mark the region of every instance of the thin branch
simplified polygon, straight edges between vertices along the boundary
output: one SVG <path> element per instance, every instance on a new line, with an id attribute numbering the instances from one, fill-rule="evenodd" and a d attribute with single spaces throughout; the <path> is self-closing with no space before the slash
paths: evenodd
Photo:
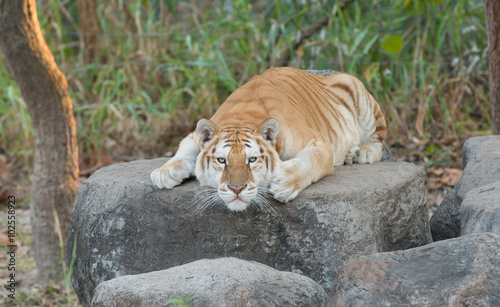
<path id="1" fill-rule="evenodd" d="M 274 66 L 278 67 L 283 66 L 289 66 L 292 56 L 292 51 L 295 52 L 302 45 L 311 37 L 321 31 L 322 28 L 329 24 L 332 17 L 328 16 L 321 19 L 313 25 L 306 29 L 300 32 L 300 37 L 294 41 L 292 49 L 286 47 L 281 50 L 279 58 L 274 61 Z M 340 10 L 338 8 L 333 16 L 338 16 L 339 11 L 345 9 L 348 5 L 355 0 L 344 0 L 340 5 Z M 280 37 L 280 35 L 277 35 L 276 40 L 276 44 Z"/>

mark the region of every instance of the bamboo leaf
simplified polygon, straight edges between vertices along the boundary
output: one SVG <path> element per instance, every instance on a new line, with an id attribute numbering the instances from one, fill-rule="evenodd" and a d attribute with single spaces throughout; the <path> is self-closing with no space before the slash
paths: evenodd
<path id="1" fill-rule="evenodd" d="M 399 53 L 401 51 L 403 47 L 403 40 L 401 36 L 395 36 L 385 35 L 382 39 L 381 43 L 381 47 L 386 51 L 390 53 L 395 54 Z"/>

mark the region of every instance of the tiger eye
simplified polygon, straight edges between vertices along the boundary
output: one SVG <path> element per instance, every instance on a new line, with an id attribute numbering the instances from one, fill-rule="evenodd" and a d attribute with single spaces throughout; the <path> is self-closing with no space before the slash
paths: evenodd
<path id="1" fill-rule="evenodd" d="M 250 157 L 248 161 L 251 163 L 253 163 L 257 161 L 257 157 Z"/>
<path id="2" fill-rule="evenodd" d="M 220 157 L 216 159 L 218 163 L 223 164 L 225 164 L 226 161 L 225 158 Z"/>

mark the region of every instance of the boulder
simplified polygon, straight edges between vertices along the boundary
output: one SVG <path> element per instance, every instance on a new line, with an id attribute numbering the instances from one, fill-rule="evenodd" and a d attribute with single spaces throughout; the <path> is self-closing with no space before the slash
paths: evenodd
<path id="1" fill-rule="evenodd" d="M 474 189 L 468 192 L 462 202 L 460 210 L 461 231 L 460 236 L 475 233 L 491 232 L 500 235 L 500 181 Z"/>
<path id="2" fill-rule="evenodd" d="M 105 281 L 121 276 L 167 269 L 205 258 L 233 257 L 260 262 L 278 270 L 298 273 L 310 277 L 328 290 L 345 260 L 362 255 L 410 248 L 431 242 L 425 193 L 425 172 L 409 163 L 379 163 L 336 167 L 334 174 L 324 178 L 306 189 L 292 202 L 284 204 L 271 200 L 276 212 L 252 207 L 243 212 L 231 212 L 222 207 L 212 207 L 200 213 L 196 210 L 195 195 L 204 191 L 193 178 L 171 190 L 160 190 L 152 185 L 149 173 L 165 163 L 167 159 L 154 159 L 112 165 L 98 170 L 81 186 L 74 208 L 68 242 L 68 256 L 75 247 L 76 256 L 72 284 L 82 303 L 86 306 L 90 303 L 96 286 Z"/>
<path id="3" fill-rule="evenodd" d="M 500 306 L 500 235 L 484 233 L 468 235 L 463 237 L 433 243 L 426 246 L 408 250 L 376 254 L 349 260 L 342 269 L 338 277 L 334 282 L 330 291 L 328 306 L 431 306 Z"/>
<path id="4" fill-rule="evenodd" d="M 168 269 L 143 274 L 123 276 L 101 283 L 96 289 L 91 306 L 168 306 L 167 300 L 185 300 L 192 307 L 198 307 L 279 306 L 314 306 L 323 307 L 327 297 L 325 290 L 310 278 L 295 273 L 279 271 L 259 263 L 232 258 L 222 258 L 213 260 L 204 259 Z"/>
<path id="5" fill-rule="evenodd" d="M 383 148 L 382 153 L 381 162 L 396 162 L 396 159 L 393 157 L 389 147 L 385 141 L 383 143 Z"/>
<path id="6" fill-rule="evenodd" d="M 332 76 L 330 75 L 342 73 L 344 72 L 341 72 L 333 70 L 303 70 L 305 71 L 312 74 L 319 75 L 325 77 Z"/>
<path id="7" fill-rule="evenodd" d="M 443 240 L 460 236 L 460 207 L 465 196 L 469 191 L 500 180 L 500 136 L 482 136 L 470 138 L 466 141 L 463 147 L 463 159 L 464 171 L 458 183 L 445 198 L 435 212 L 430 221 L 432 236 L 434 241 Z"/>

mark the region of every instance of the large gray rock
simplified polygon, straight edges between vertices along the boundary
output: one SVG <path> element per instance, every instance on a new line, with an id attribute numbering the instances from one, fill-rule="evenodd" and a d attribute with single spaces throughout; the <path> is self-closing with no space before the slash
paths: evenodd
<path id="1" fill-rule="evenodd" d="M 410 250 L 376 254 L 349 260 L 342 269 L 338 277 L 333 284 L 329 296 L 328 306 L 351 306 L 355 307 L 364 306 L 374 307 L 381 306 L 433 306 L 437 307 L 448 306 L 482 306 L 487 307 L 500 306 L 500 236 L 494 234 L 482 233 L 438 242 Z"/>
<path id="2" fill-rule="evenodd" d="M 500 136 L 483 136 L 470 138 L 466 141 L 463 147 L 463 157 L 464 171 L 458 183 L 445 198 L 435 212 L 431 219 L 431 230 L 434 241 L 443 240 L 460 236 L 460 207 L 465 196 L 469 191 L 500 180 Z"/>
<path id="3" fill-rule="evenodd" d="M 385 141 L 383 143 L 383 148 L 382 153 L 381 162 L 396 162 L 396 159 L 393 157 L 389 147 Z"/>
<path id="4" fill-rule="evenodd" d="M 461 229 L 461 236 L 473 233 L 491 232 L 500 235 L 500 181 L 478 188 L 472 190 L 467 193 L 461 205 L 460 211 Z"/>
<path id="5" fill-rule="evenodd" d="M 406 163 L 379 163 L 336 167 L 334 174 L 308 187 L 293 201 L 287 204 L 271 201 L 276 209 L 277 214 L 252 207 L 243 212 L 231 212 L 217 206 L 198 214 L 191 203 L 195 194 L 203 191 L 195 180 L 190 180 L 171 190 L 159 190 L 150 182 L 150 172 L 166 163 L 166 158 L 113 165 L 99 170 L 83 183 L 75 203 L 68 243 L 69 256 L 76 242 L 76 256 L 72 284 L 82 303 L 88 305 L 98 284 L 116 277 L 166 269 L 205 258 L 235 257 L 259 262 L 279 270 L 299 273 L 309 277 L 328 289 L 344 261 L 353 257 L 385 251 L 405 249 L 426 244 L 431 241 L 425 193 L 425 173 L 414 165 Z"/>
<path id="6" fill-rule="evenodd" d="M 187 303 L 192 307 L 284 306 L 313 306 L 323 307 L 327 297 L 325 290 L 310 278 L 294 273 L 278 271 L 260 263 L 247 261 L 234 258 L 222 258 L 213 260 L 200 260 L 165 270 L 135 275 L 120 277 L 101 283 L 96 289 L 92 302 L 92 306 L 167 306 L 168 299 L 177 299 L 192 298 Z"/>
<path id="7" fill-rule="evenodd" d="M 309 73 L 326 77 L 333 75 L 334 74 L 344 73 L 342 72 L 341 72 L 333 70 L 304 70 Z"/>

